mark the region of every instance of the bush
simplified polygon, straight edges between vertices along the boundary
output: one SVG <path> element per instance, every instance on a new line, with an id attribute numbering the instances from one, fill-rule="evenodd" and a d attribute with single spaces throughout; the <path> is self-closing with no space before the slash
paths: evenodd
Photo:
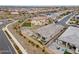
<path id="1" fill-rule="evenodd" d="M 70 52 L 66 51 L 65 50 L 64 54 L 72 54 Z"/>
<path id="2" fill-rule="evenodd" d="M 38 46 L 40 45 L 36 45 L 36 48 L 40 47 Z"/>

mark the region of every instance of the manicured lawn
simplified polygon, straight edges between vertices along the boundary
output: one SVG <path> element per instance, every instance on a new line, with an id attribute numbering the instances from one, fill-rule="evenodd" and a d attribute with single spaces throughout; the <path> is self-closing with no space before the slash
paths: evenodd
<path id="1" fill-rule="evenodd" d="M 31 23 L 25 23 L 21 26 L 31 27 Z"/>

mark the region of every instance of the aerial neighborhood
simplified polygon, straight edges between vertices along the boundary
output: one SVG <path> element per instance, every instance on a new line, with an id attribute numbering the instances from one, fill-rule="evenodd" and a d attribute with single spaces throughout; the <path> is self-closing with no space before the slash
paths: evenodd
<path id="1" fill-rule="evenodd" d="M 0 32 L 3 34 L 0 34 L 0 51 L 1 49 L 0 53 L 6 54 L 4 53 L 13 54 L 79 54 L 79 7 L 66 7 L 60 6 L 62 7 L 6 7 L 8 8 L 4 7 L 0 7 Z"/>

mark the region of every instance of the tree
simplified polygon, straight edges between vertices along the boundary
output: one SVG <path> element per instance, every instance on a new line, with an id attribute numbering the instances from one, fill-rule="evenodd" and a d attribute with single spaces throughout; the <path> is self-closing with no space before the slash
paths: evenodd
<path id="1" fill-rule="evenodd" d="M 38 46 L 40 45 L 36 45 L 36 48 L 40 47 Z"/>

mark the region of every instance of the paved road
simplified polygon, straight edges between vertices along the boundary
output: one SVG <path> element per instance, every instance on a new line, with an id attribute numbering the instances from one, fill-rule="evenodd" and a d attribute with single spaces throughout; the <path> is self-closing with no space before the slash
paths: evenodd
<path id="1" fill-rule="evenodd" d="M 65 25 L 67 21 L 68 21 L 70 17 L 74 15 L 74 13 L 70 14 L 66 16 L 61 20 L 58 22 L 58 24 Z"/>
<path id="2" fill-rule="evenodd" d="M 0 24 L 0 53 L 3 54 L 14 54 L 15 52 L 15 51 L 8 40 L 2 29 L 5 25 L 9 23 L 6 19 L 6 21 L 4 20 L 0 20 L 1 23 L 2 21 L 2 24 Z"/>

